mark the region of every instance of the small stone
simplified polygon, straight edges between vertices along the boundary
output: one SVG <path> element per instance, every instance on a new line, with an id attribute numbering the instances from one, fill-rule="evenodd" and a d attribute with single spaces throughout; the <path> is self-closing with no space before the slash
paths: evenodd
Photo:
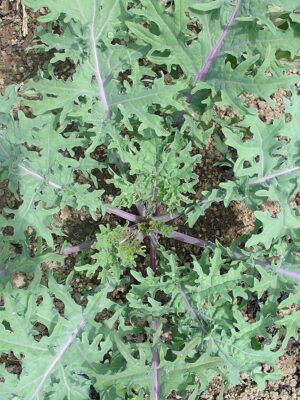
<path id="1" fill-rule="evenodd" d="M 64 220 L 62 221 L 66 220 L 71 217 L 71 213 L 70 209 L 66 206 L 60 213 L 60 216 L 61 220 Z"/>
<path id="2" fill-rule="evenodd" d="M 296 379 L 291 379 L 290 384 L 291 387 L 296 387 L 298 383 Z"/>
<path id="3" fill-rule="evenodd" d="M 18 274 L 14 277 L 13 282 L 13 283 L 16 288 L 20 288 L 24 287 L 26 283 L 25 280 L 24 276 L 22 274 Z"/>

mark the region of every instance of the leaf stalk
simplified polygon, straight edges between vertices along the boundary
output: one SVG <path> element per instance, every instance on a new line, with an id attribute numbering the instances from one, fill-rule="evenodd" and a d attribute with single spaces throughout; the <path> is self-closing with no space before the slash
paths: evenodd
<path id="1" fill-rule="evenodd" d="M 93 19 L 89 29 L 91 42 L 92 44 L 92 50 L 94 59 L 95 67 L 95 74 L 98 86 L 99 92 L 99 96 L 102 102 L 104 109 L 105 112 L 108 118 L 110 115 L 110 109 L 105 91 L 104 87 L 104 83 L 101 74 L 99 58 L 97 50 L 97 41 L 95 37 L 95 29 L 96 7 L 96 2 L 94 1 Z"/>

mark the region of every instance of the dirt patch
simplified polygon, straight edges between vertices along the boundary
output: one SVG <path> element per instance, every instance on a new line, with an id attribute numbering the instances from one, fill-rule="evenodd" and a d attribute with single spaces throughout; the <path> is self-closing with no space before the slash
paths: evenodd
<path id="1" fill-rule="evenodd" d="M 272 107 L 269 103 L 264 100 L 248 94 L 244 94 L 243 96 L 245 106 L 250 107 L 254 107 L 256 110 L 260 118 L 263 122 L 270 123 L 275 119 L 278 119 L 282 114 L 284 110 L 284 104 L 283 100 L 288 97 L 288 92 L 283 89 L 279 89 L 272 97 L 275 104 L 276 105 Z"/>
<path id="2" fill-rule="evenodd" d="M 254 108 L 262 121 L 268 124 L 277 119 L 283 114 L 285 109 L 284 104 L 284 99 L 288 99 L 289 95 L 289 91 L 284 89 L 279 89 L 271 96 L 273 100 L 274 104 L 273 106 L 268 102 L 262 99 L 252 95 L 248 94 L 244 94 L 240 97 L 244 100 L 245 107 L 254 107 Z M 300 69 L 294 69 L 288 72 L 289 75 L 300 75 Z M 300 80 L 294 85 L 298 88 L 300 88 Z M 285 115 L 285 118 L 288 119 L 288 115 Z"/>
<path id="3" fill-rule="evenodd" d="M 229 245 L 240 235 L 249 233 L 253 230 L 255 218 L 253 213 L 244 203 L 236 201 L 232 201 L 226 209 L 223 203 L 214 203 L 206 210 L 205 215 L 199 218 L 193 229 L 192 235 L 197 236 L 202 239 L 213 241 L 218 240 L 224 245 Z M 216 147 L 216 144 L 212 138 L 208 146 L 202 148 L 199 152 L 202 158 L 200 163 L 195 170 L 199 180 L 195 188 L 195 198 L 200 200 L 203 191 L 210 191 L 218 186 L 221 182 L 225 182 L 234 179 L 234 177 L 232 169 L 224 165 L 225 157 Z M 226 118 L 222 113 L 220 116 Z"/>
<path id="4" fill-rule="evenodd" d="M 15 198 L 12 193 L 8 190 L 8 182 L 6 181 L 1 181 L 0 184 L 0 213 L 2 213 L 2 212 L 5 207 L 14 208 L 16 207 L 17 203 L 16 199 Z"/>
<path id="5" fill-rule="evenodd" d="M 278 362 L 278 366 L 283 376 L 281 380 L 277 382 L 268 382 L 264 391 L 260 392 L 255 383 L 245 374 L 242 375 L 242 384 L 231 389 L 223 395 L 224 400 L 300 400 L 300 371 L 299 367 L 300 357 L 300 352 L 299 343 L 295 341 L 291 341 L 285 355 L 280 358 Z M 217 400 L 217 398 L 222 389 L 222 380 L 220 377 L 216 377 L 210 386 L 208 394 L 200 396 L 199 400 Z M 263 369 L 267 372 L 270 367 L 266 364 Z"/>
<path id="6" fill-rule="evenodd" d="M 43 58 L 39 55 L 33 52 L 25 51 L 31 46 L 34 35 L 37 22 L 35 14 L 27 10 L 24 11 L 19 1 L 2 0 L 0 3 L 0 56 L 1 60 L 0 67 L 0 92 L 3 94 L 4 87 L 13 83 L 20 83 L 29 78 L 35 75 L 38 69 L 44 62 Z"/>

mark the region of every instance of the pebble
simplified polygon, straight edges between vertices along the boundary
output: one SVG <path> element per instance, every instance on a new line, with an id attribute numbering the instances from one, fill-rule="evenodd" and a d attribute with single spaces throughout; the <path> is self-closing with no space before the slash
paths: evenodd
<path id="1" fill-rule="evenodd" d="M 291 379 L 290 384 L 291 387 L 296 387 L 298 383 L 296 379 Z"/>

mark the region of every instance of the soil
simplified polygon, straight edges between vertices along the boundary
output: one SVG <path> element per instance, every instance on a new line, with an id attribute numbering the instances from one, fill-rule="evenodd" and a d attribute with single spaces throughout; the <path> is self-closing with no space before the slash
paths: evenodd
<path id="1" fill-rule="evenodd" d="M 32 18 L 31 14 L 23 13 L 22 6 L 16 1 L 3 0 L 0 5 L 0 30 L 1 34 L 0 39 L 0 53 L 1 57 L 0 74 L 0 90 L 3 94 L 4 87 L 12 83 L 21 83 L 27 78 L 35 74 L 40 64 L 38 58 L 26 52 L 26 50 L 32 45 L 32 41 L 35 29 L 35 25 L 36 19 Z"/>
<path id="2" fill-rule="evenodd" d="M 280 358 L 278 362 L 278 366 L 281 372 L 283 377 L 280 381 L 268 383 L 265 390 L 262 392 L 258 391 L 257 385 L 252 382 L 246 374 L 241 376 L 243 384 L 237 386 L 228 391 L 224 395 L 224 400 L 294 400 L 300 400 L 300 372 L 299 368 L 300 356 L 300 351 L 299 342 L 291 341 L 286 351 L 285 355 Z M 210 387 L 208 394 L 200 396 L 200 400 L 216 400 L 222 388 L 222 381 L 220 377 L 216 377 Z M 264 368 L 266 372 L 270 367 L 266 364 Z"/>
<path id="3" fill-rule="evenodd" d="M 2 0 L 0 7 L 0 53 L 1 57 L 0 74 L 0 93 L 8 85 L 14 83 L 20 83 L 35 75 L 37 71 L 43 64 L 45 60 L 34 53 L 26 51 L 32 44 L 37 18 L 34 13 L 24 10 L 17 0 Z M 227 208 L 218 204 L 213 204 L 192 230 L 187 229 L 180 217 L 172 222 L 173 226 L 178 227 L 181 231 L 203 239 L 214 241 L 218 240 L 225 245 L 229 244 L 239 235 L 251 232 L 254 225 L 254 218 L 252 213 L 242 202 L 234 202 Z M 285 355 L 281 357 L 278 364 L 283 376 L 281 380 L 275 383 L 269 383 L 263 392 L 259 392 L 258 388 L 246 375 L 242 377 L 242 384 L 231 389 L 224 394 L 224 400 L 293 400 L 300 399 L 300 349 L 299 342 L 291 341 Z M 232 172 L 220 165 L 224 157 L 216 148 L 213 139 L 201 152 L 202 160 L 196 171 L 199 177 L 199 184 L 196 188 L 196 197 L 200 198 L 202 190 L 209 190 L 217 186 L 220 182 L 230 179 Z M 93 237 L 97 231 L 99 223 L 115 223 L 116 219 L 107 216 L 99 222 L 92 221 L 85 212 L 75 212 L 67 208 L 60 212 L 58 216 L 63 223 L 66 240 L 75 245 L 84 241 L 89 237 Z M 280 89 L 274 96 L 275 107 L 271 107 L 265 101 L 245 95 L 245 105 L 254 106 L 262 120 L 267 123 L 280 116 L 284 111 L 282 98 L 287 95 L 286 91 Z M 72 283 L 74 300 L 84 305 L 86 295 L 99 283 L 96 275 L 90 279 L 75 273 Z M 190 253 L 197 255 L 201 249 L 179 243 L 165 238 L 162 242 L 170 249 L 174 250 L 184 260 L 190 257 Z M 15 208 L 17 204 L 7 187 L 7 182 L 0 182 L 0 212 L 6 207 Z M 44 270 L 51 268 L 59 282 L 64 282 L 68 273 L 74 269 L 75 261 L 75 255 L 67 258 L 63 276 L 57 266 L 48 264 L 43 266 Z M 0 360 L 6 367 L 8 371 L 14 374 L 20 374 L 21 362 L 12 354 L 2 354 Z M 207 394 L 200 396 L 199 400 L 216 400 L 222 389 L 222 380 L 217 375 L 211 384 Z M 14 279 L 14 287 L 23 288 L 32 277 L 25 274 L 18 274 Z M 233 117 L 231 109 L 218 110 L 220 118 L 229 118 Z M 121 289 L 112 294 L 117 302 L 122 295 Z M 90 399 L 98 399 L 97 394 L 91 389 Z M 56 245 L 59 249 L 62 243 L 62 238 L 57 238 Z M 43 325 L 37 328 L 41 335 L 45 334 Z M 62 310 L 63 305 L 56 303 L 57 310 Z M 299 70 L 294 70 L 290 73 L 299 74 Z M 174 395 L 172 399 L 181 399 Z"/>

